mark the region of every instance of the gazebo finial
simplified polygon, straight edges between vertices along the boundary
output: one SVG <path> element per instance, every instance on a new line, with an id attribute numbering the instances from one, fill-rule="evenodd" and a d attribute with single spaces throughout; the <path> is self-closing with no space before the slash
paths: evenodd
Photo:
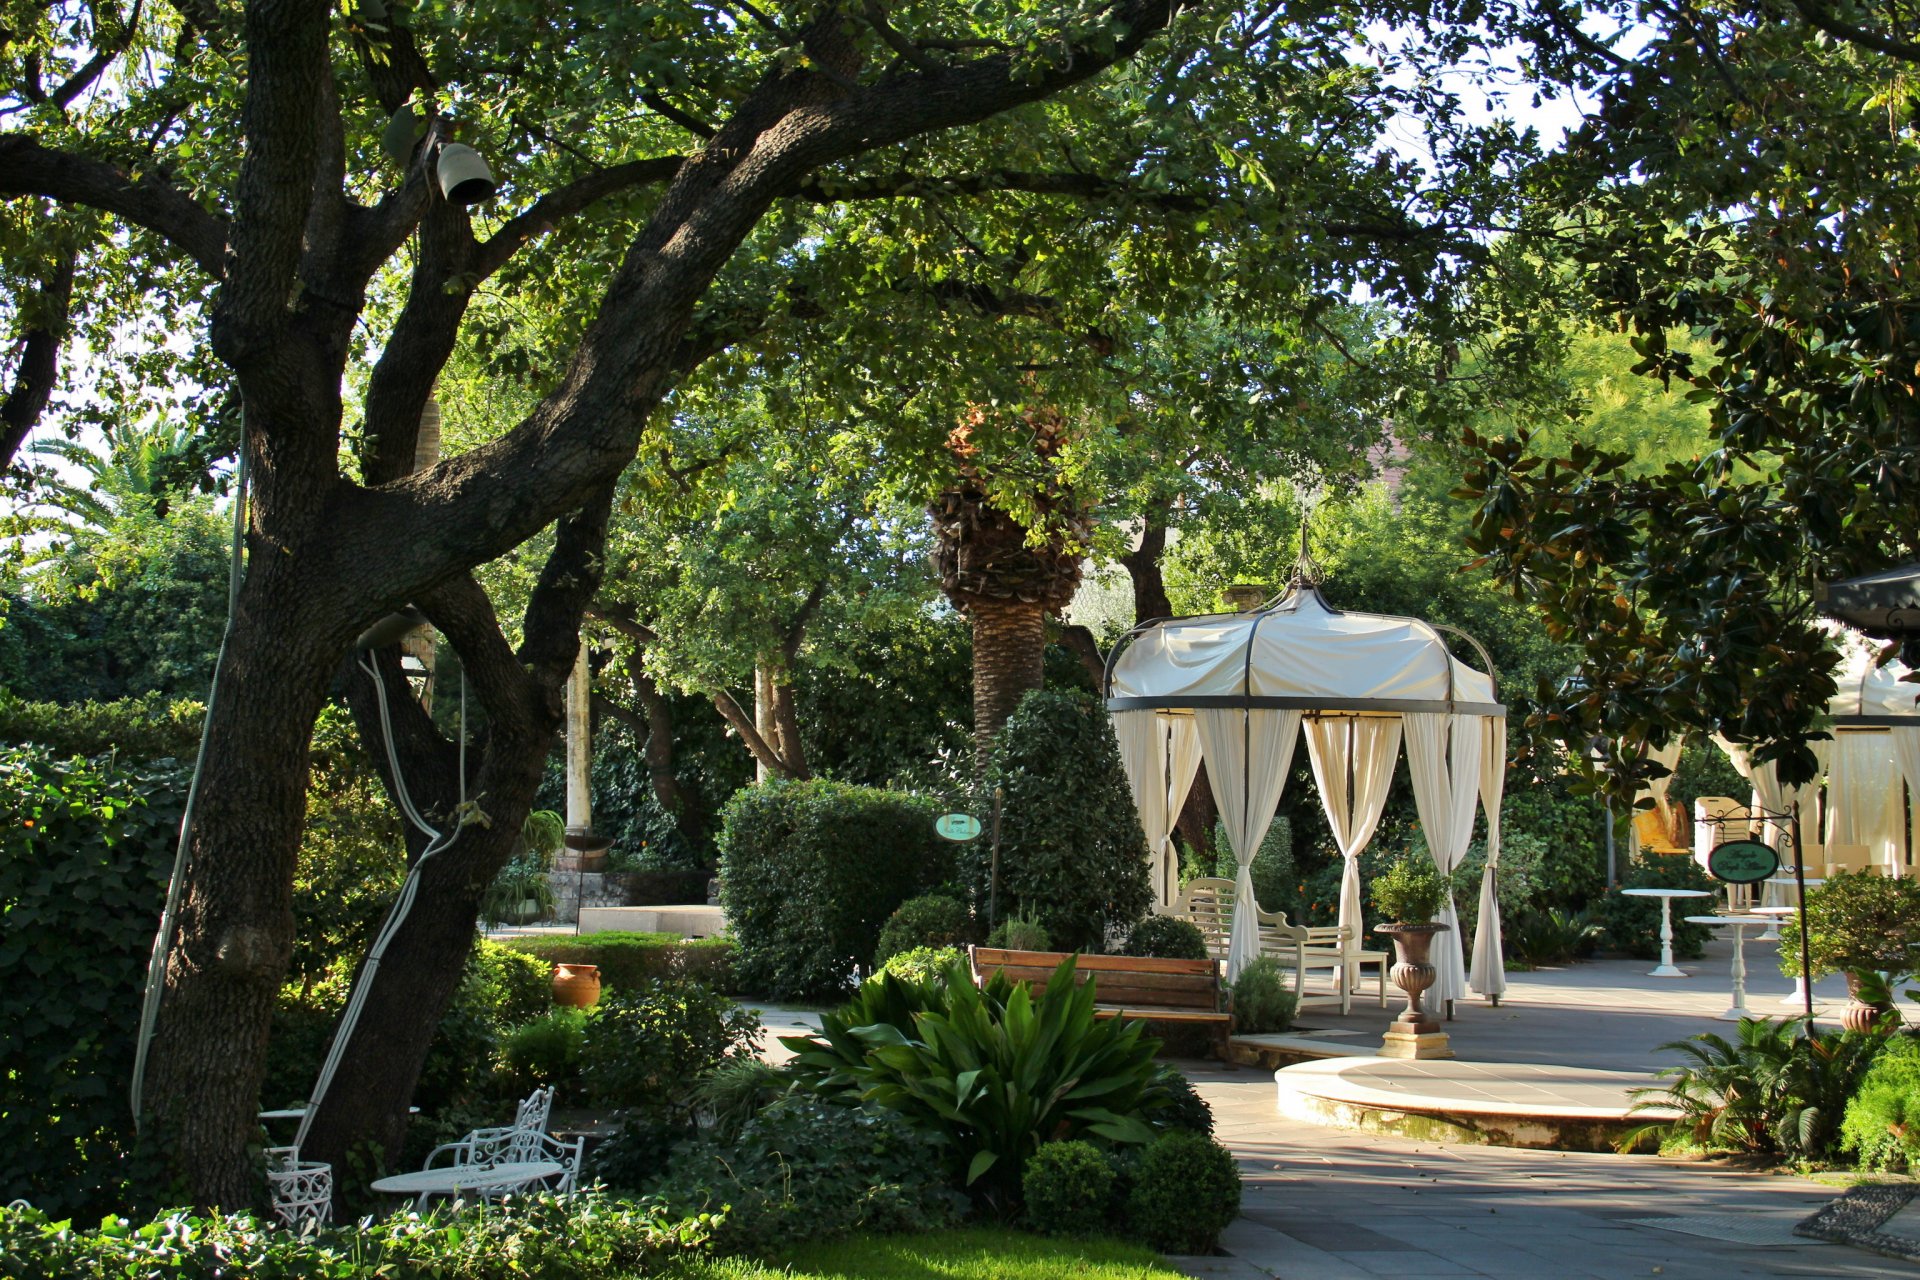
<path id="1" fill-rule="evenodd" d="M 1309 544 L 1309 533 L 1315 495 L 1310 491 L 1301 494 L 1302 510 L 1300 525 L 1300 543 L 1297 557 L 1290 580 L 1290 585 L 1295 588 L 1316 587 L 1324 580 L 1324 573 L 1312 557 Z"/>

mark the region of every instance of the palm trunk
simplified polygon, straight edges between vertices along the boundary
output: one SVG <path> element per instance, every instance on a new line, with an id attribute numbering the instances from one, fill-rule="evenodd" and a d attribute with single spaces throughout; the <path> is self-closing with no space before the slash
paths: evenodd
<path id="1" fill-rule="evenodd" d="M 968 610 L 972 621 L 973 649 L 975 743 L 980 775 L 984 777 L 994 739 L 1028 692 L 1043 688 L 1047 614 L 1044 605 L 1017 601 L 975 601 Z"/>

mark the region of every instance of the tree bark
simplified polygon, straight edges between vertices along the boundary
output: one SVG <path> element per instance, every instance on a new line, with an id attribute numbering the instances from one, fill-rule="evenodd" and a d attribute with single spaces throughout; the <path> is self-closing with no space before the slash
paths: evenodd
<path id="1" fill-rule="evenodd" d="M 1080 624 L 1062 624 L 1058 630 L 1059 643 L 1079 660 L 1096 695 L 1103 694 L 1105 678 L 1105 658 L 1093 633 L 1088 627 Z"/>
<path id="2" fill-rule="evenodd" d="M 1204 760 L 1196 773 L 1194 781 L 1175 825 L 1175 831 L 1189 848 L 1197 850 L 1209 847 L 1219 812 L 1211 792 Z"/>
<path id="3" fill-rule="evenodd" d="M 41 312 L 36 322 L 20 336 L 20 353 L 13 386 L 0 404 L 0 469 L 9 465 L 48 406 L 58 374 L 59 353 L 65 337 L 75 272 L 75 254 L 70 250 L 59 259 L 39 288 Z"/>
<path id="4" fill-rule="evenodd" d="M 973 639 L 974 707 L 976 759 L 980 777 L 984 778 L 995 738 L 1028 692 L 1043 688 L 1047 611 L 1038 603 L 980 600 L 969 605 Z"/>
<path id="5" fill-rule="evenodd" d="M 1150 508 L 1144 513 L 1140 547 L 1119 558 L 1129 575 L 1133 591 L 1136 626 L 1154 619 L 1172 616 L 1172 607 L 1167 593 L 1161 561 L 1167 544 L 1170 503 L 1164 502 Z"/>

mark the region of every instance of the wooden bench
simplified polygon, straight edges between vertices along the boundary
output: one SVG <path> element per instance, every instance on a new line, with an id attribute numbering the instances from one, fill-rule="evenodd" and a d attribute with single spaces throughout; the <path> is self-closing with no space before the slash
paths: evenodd
<path id="1" fill-rule="evenodd" d="M 1213 1028 L 1217 1053 L 1225 1061 L 1232 1014 L 1224 1010 L 1218 967 L 1215 961 L 1077 954 L 1075 976 L 1077 984 L 1093 979 L 1097 984 L 1096 1015 L 1102 1017 L 1119 1017 L 1208 1025 Z M 968 949 L 975 981 L 983 983 L 996 973 L 1031 984 L 1036 994 L 1044 990 L 1047 982 L 1069 954 L 972 946 Z"/>
<path id="2" fill-rule="evenodd" d="M 1358 988 L 1369 964 L 1375 969 L 1378 1003 L 1385 1008 L 1386 970 L 1392 959 L 1387 952 L 1362 948 L 1340 926 L 1306 927 L 1291 925 L 1285 913 L 1265 911 L 1256 904 L 1255 916 L 1261 954 L 1274 956 L 1292 975 L 1297 1000 L 1302 1007 L 1310 999 L 1336 1001 L 1343 1016 L 1350 1011 L 1353 991 Z M 1170 913 L 1199 927 L 1212 956 L 1223 960 L 1228 952 L 1236 887 L 1232 880 L 1203 876 L 1188 883 Z M 1308 994 L 1305 988 L 1305 972 L 1324 968 L 1332 972 L 1332 995 Z"/>

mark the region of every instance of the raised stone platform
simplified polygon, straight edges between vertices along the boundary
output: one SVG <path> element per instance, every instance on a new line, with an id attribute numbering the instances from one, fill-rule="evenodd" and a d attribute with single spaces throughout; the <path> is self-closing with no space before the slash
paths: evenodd
<path id="1" fill-rule="evenodd" d="M 658 932 L 698 938 L 720 936 L 727 932 L 724 910 L 717 904 L 670 905 L 604 907 L 584 906 L 579 910 L 579 934 L 614 931 Z"/>
<path id="2" fill-rule="evenodd" d="M 1564 1065 L 1389 1059 L 1357 1054 L 1302 1062 L 1275 1071 L 1278 1111 L 1298 1121 L 1431 1141 L 1577 1151 L 1608 1151 L 1631 1128 L 1672 1114 L 1654 1108 L 1629 1115 L 1629 1090 L 1657 1083 L 1653 1075 Z"/>

